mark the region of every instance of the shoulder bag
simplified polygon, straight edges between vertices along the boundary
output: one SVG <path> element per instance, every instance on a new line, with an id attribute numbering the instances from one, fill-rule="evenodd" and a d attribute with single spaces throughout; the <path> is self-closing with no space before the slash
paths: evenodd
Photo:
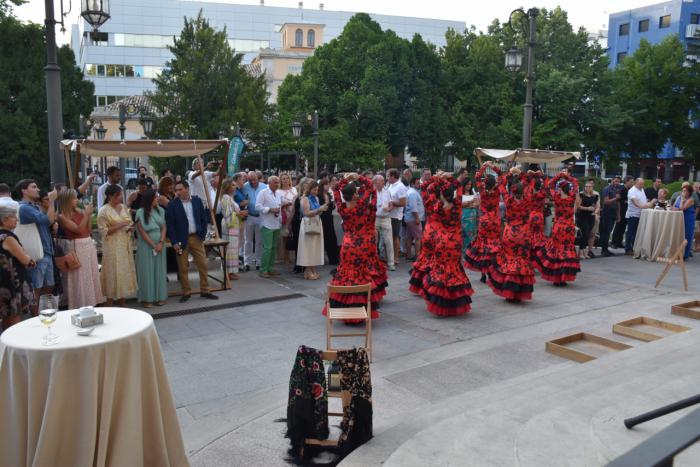
<path id="1" fill-rule="evenodd" d="M 311 235 L 320 235 L 322 231 L 322 225 L 319 216 L 312 217 L 303 217 L 304 229 L 304 233 Z"/>
<path id="2" fill-rule="evenodd" d="M 14 231 L 26 253 L 36 262 L 40 261 L 44 257 L 43 248 L 40 235 L 39 234 L 37 226 L 34 222 L 30 224 L 18 224 Z"/>
<path id="3" fill-rule="evenodd" d="M 73 250 L 66 252 L 64 248 L 57 244 L 54 258 L 56 266 L 61 272 L 66 272 L 80 268 L 81 264 L 79 259 L 75 251 L 75 242 L 73 239 Z"/>

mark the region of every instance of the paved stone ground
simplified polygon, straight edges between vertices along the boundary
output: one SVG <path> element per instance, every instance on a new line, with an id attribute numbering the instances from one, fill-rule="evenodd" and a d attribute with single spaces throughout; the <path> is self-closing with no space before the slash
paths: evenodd
<path id="1" fill-rule="evenodd" d="M 658 290 L 652 286 L 664 265 L 619 256 L 584 261 L 578 281 L 566 288 L 556 288 L 541 281 L 536 284 L 533 302 L 516 305 L 508 304 L 479 282 L 477 274 L 469 273 L 475 289 L 472 312 L 462 317 L 438 318 L 426 312 L 423 301 L 407 292 L 408 266 L 404 264 L 390 274 L 390 290 L 381 307 L 382 317 L 373 324 L 375 352 L 373 366 L 375 444 L 383 440 L 398 443 L 403 434 L 389 429 L 400 425 L 413 410 L 431 404 L 435 406 L 466 393 L 507 384 L 520 378 L 578 365 L 544 352 L 544 341 L 580 330 L 610 337 L 613 322 L 643 314 L 669 319 L 670 304 L 700 298 L 700 259 L 687 263 L 691 293 L 682 293 L 679 273 L 674 270 Z M 285 274 L 273 281 L 260 279 L 252 271 L 235 283 L 232 291 L 222 292 L 219 304 L 193 298 L 186 308 L 174 303 L 160 311 L 190 309 L 215 304 L 222 309 L 156 320 L 187 449 L 193 466 L 282 466 L 287 443 L 283 436 L 283 424 L 274 421 L 285 416 L 288 378 L 298 344 L 321 348 L 325 346 L 325 322 L 320 313 L 326 284 L 322 281 L 305 281 L 299 276 Z M 250 304 L 259 299 L 275 300 L 267 303 Z M 618 335 L 615 340 L 630 342 Z M 329 266 L 321 274 L 327 278 Z"/>

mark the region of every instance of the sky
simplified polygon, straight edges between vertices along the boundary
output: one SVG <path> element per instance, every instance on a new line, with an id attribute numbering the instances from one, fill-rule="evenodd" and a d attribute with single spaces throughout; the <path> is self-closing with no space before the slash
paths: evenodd
<path id="1" fill-rule="evenodd" d="M 593 32 L 607 28 L 608 14 L 661 2 L 657 0 L 540 0 L 535 3 L 523 4 L 523 0 L 492 0 L 488 1 L 448 0 L 320 0 L 311 1 L 306 0 L 303 6 L 308 9 L 317 9 L 320 3 L 324 4 L 326 10 L 361 12 L 462 21 L 469 25 L 473 25 L 479 30 L 485 30 L 495 17 L 503 22 L 507 21 L 510 12 L 519 7 L 529 8 L 534 6 L 549 8 L 560 6 L 568 12 L 570 22 L 576 27 L 582 26 Z M 15 15 L 22 20 L 43 23 L 44 19 L 44 0 L 30 0 L 24 5 L 14 8 Z M 66 20 L 66 33 L 62 34 L 57 28 L 57 41 L 61 44 L 70 43 L 70 26 L 78 21 L 81 0 L 64 0 L 65 10 L 71 1 L 73 10 Z M 266 6 L 293 7 L 298 7 L 298 0 L 265 0 Z M 259 0 L 221 0 L 216 3 L 259 4 Z M 57 11 L 61 0 L 54 0 Z"/>

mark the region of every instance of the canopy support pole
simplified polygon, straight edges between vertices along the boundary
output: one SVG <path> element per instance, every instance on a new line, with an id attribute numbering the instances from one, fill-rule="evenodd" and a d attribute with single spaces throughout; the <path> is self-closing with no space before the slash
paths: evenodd
<path id="1" fill-rule="evenodd" d="M 75 185 L 71 168 L 70 161 L 70 149 L 67 145 L 65 148 L 64 146 L 64 157 L 67 170 L 67 173 L 69 177 L 69 184 L 70 188 L 74 189 Z"/>
<path id="2" fill-rule="evenodd" d="M 212 203 L 210 199 L 209 184 L 204 173 L 204 167 L 201 155 L 196 156 L 199 163 L 199 169 L 203 184 L 205 193 L 205 200 L 211 217 L 211 221 L 215 228 L 214 229 L 215 236 L 217 240 L 220 239 L 218 230 L 216 227 L 216 220 L 214 212 L 212 208 Z"/>

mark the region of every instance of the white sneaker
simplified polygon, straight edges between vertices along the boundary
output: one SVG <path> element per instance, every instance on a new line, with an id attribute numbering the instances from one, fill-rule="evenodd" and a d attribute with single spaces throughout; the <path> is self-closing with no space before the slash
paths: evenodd
<path id="1" fill-rule="evenodd" d="M 388 266 L 388 268 L 390 271 L 394 271 L 396 270 L 396 266 L 395 265 L 392 265 Z"/>

